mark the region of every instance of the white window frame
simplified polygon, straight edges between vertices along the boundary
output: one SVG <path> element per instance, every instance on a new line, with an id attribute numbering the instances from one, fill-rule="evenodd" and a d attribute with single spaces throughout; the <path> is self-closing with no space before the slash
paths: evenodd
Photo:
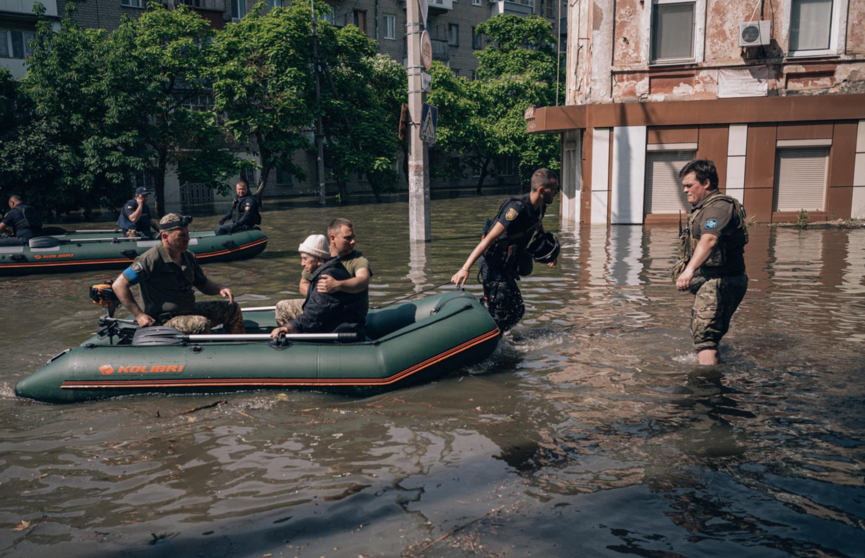
<path id="1" fill-rule="evenodd" d="M 459 35 L 459 23 L 448 23 L 447 32 L 447 42 L 448 46 L 457 48 L 460 46 Z M 452 30 L 454 30 L 456 34 L 452 34 Z"/>
<path id="2" fill-rule="evenodd" d="M 474 6 L 482 6 L 482 0 L 472 0 L 471 3 Z"/>
<path id="3" fill-rule="evenodd" d="M 830 48 L 817 50 L 802 50 L 796 51 L 788 50 L 786 58 L 803 58 L 842 55 L 846 50 L 846 42 L 849 0 L 833 0 L 832 11 L 832 27 L 830 33 Z M 784 45 L 789 49 L 791 30 L 792 0 L 783 0 L 783 10 L 782 27 L 785 34 L 782 40 Z"/>
<path id="4" fill-rule="evenodd" d="M 396 35 L 395 31 L 396 27 L 396 14 L 383 14 L 384 26 L 383 39 L 396 40 Z M 388 19 L 392 24 L 389 28 L 388 24 Z"/>
<path id="5" fill-rule="evenodd" d="M 231 6 L 230 6 L 232 21 L 235 22 L 239 22 L 246 14 L 247 9 L 246 0 L 231 0 Z M 236 18 L 233 12 L 236 4 L 238 14 Z"/>
<path id="6" fill-rule="evenodd" d="M 35 30 L 12 29 L 8 28 L 0 28 L 0 32 L 6 34 L 3 38 L 7 50 L 8 56 L 0 56 L 0 59 L 15 60 L 26 60 L 32 53 L 32 48 L 28 48 L 28 35 L 30 35 L 29 40 L 32 41 L 36 40 Z M 22 37 L 22 58 L 15 55 L 14 45 L 12 37 L 13 33 L 19 33 Z"/>
<path id="7" fill-rule="evenodd" d="M 140 9 L 145 0 L 121 0 L 121 5 L 125 7 L 138 8 Z"/>
<path id="8" fill-rule="evenodd" d="M 706 0 L 652 0 L 652 5 L 643 10 L 643 27 L 645 31 L 642 46 L 642 58 L 648 65 L 657 66 L 696 63 L 704 62 L 705 50 Z M 654 5 L 661 4 L 680 4 L 683 3 L 694 3 L 694 33 L 693 58 L 681 59 L 668 59 L 655 61 L 651 59 L 652 31 L 652 17 L 654 10 Z"/>

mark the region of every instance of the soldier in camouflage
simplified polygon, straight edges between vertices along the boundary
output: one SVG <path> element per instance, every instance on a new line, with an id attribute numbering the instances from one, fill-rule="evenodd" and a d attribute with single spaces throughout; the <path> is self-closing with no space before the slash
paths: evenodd
<path id="1" fill-rule="evenodd" d="M 691 330 L 699 363 L 706 366 L 720 363 L 718 347 L 722 338 L 728 331 L 731 319 L 746 293 L 748 282 L 744 260 L 744 246 L 749 242 L 745 211 L 740 202 L 719 192 L 717 171 L 712 161 L 696 160 L 687 164 L 679 173 L 688 201 L 692 206 L 687 227 L 680 233 L 678 261 L 672 274 L 678 290 L 696 295 L 691 314 Z"/>
<path id="2" fill-rule="evenodd" d="M 114 281 L 113 288 L 122 304 L 131 312 L 140 327 L 147 327 L 158 323 L 191 334 L 209 333 L 213 326 L 222 325 L 225 333 L 238 334 L 246 333 L 241 310 L 234 301 L 231 289 L 216 283 L 205 276 L 194 255 L 188 251 L 189 239 L 188 222 L 192 219 L 171 213 L 162 218 L 159 225 L 162 242 L 143 254 Z M 196 302 L 193 287 L 207 295 L 220 295 L 229 301 Z M 140 285 L 144 309 L 138 305 L 131 291 L 131 285 Z"/>

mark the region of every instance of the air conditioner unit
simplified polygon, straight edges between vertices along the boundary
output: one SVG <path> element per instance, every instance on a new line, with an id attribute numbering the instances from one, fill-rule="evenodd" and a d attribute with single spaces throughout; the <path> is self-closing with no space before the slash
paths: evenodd
<path id="1" fill-rule="evenodd" d="M 771 40 L 771 21 L 751 21 L 753 22 L 740 23 L 739 34 L 739 47 L 751 47 L 769 45 Z"/>

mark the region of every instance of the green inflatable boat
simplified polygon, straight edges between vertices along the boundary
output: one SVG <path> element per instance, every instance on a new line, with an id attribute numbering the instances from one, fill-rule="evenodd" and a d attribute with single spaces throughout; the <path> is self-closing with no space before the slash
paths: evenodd
<path id="1" fill-rule="evenodd" d="M 157 244 L 159 240 L 142 240 L 126 238 L 118 229 L 98 231 L 74 231 L 62 234 L 32 238 L 28 246 L 0 247 L 0 276 L 126 268 L 137 256 Z M 216 236 L 212 231 L 191 233 L 189 248 L 201 263 L 230 261 L 257 256 L 266 249 L 268 238 L 258 229 L 221 236 Z"/>
<path id="2" fill-rule="evenodd" d="M 483 305 L 473 296 L 461 290 L 369 311 L 365 339 L 354 339 L 354 334 L 292 335 L 273 341 L 268 334 L 276 325 L 273 309 L 248 309 L 243 312 L 248 335 L 186 335 L 168 327 L 137 328 L 132 323 L 107 317 L 100 319 L 101 331 L 78 347 L 67 350 L 51 359 L 44 367 L 16 384 L 17 396 L 57 404 L 126 395 L 152 393 L 204 393 L 267 389 L 305 389 L 363 395 L 429 382 L 457 368 L 477 363 L 492 355 L 502 334 Z"/>

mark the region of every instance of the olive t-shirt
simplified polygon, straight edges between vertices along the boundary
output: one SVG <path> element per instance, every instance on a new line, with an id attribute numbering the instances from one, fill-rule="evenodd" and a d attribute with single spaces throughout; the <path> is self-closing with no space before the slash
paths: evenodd
<path id="1" fill-rule="evenodd" d="M 359 269 L 367 269 L 371 278 L 373 273 L 370 267 L 369 261 L 363 256 L 361 252 L 357 250 L 353 250 L 352 252 L 340 260 L 346 270 L 350 273 L 351 277 L 356 277 Z M 369 304 L 369 291 L 367 289 L 362 292 L 364 302 L 363 305 L 365 312 L 368 312 Z M 302 280 L 311 281 L 311 275 L 304 269 L 302 272 Z"/>
<path id="2" fill-rule="evenodd" d="M 145 313 L 155 318 L 164 312 L 185 313 L 194 311 L 195 305 L 194 287 L 202 287 L 208 280 L 193 254 L 187 250 L 181 254 L 181 265 L 175 263 L 163 245 L 159 244 L 138 257 L 130 268 L 139 279 Z"/>
<path id="3" fill-rule="evenodd" d="M 692 238 L 699 239 L 704 234 L 714 235 L 723 241 L 726 263 L 722 271 L 723 275 L 732 276 L 745 274 L 744 251 L 744 239 L 740 238 L 743 234 L 740 228 L 740 219 L 734 204 L 726 200 L 712 201 L 715 196 L 711 194 L 699 204 L 693 208 L 693 212 L 703 207 L 698 217 L 692 225 Z"/>

